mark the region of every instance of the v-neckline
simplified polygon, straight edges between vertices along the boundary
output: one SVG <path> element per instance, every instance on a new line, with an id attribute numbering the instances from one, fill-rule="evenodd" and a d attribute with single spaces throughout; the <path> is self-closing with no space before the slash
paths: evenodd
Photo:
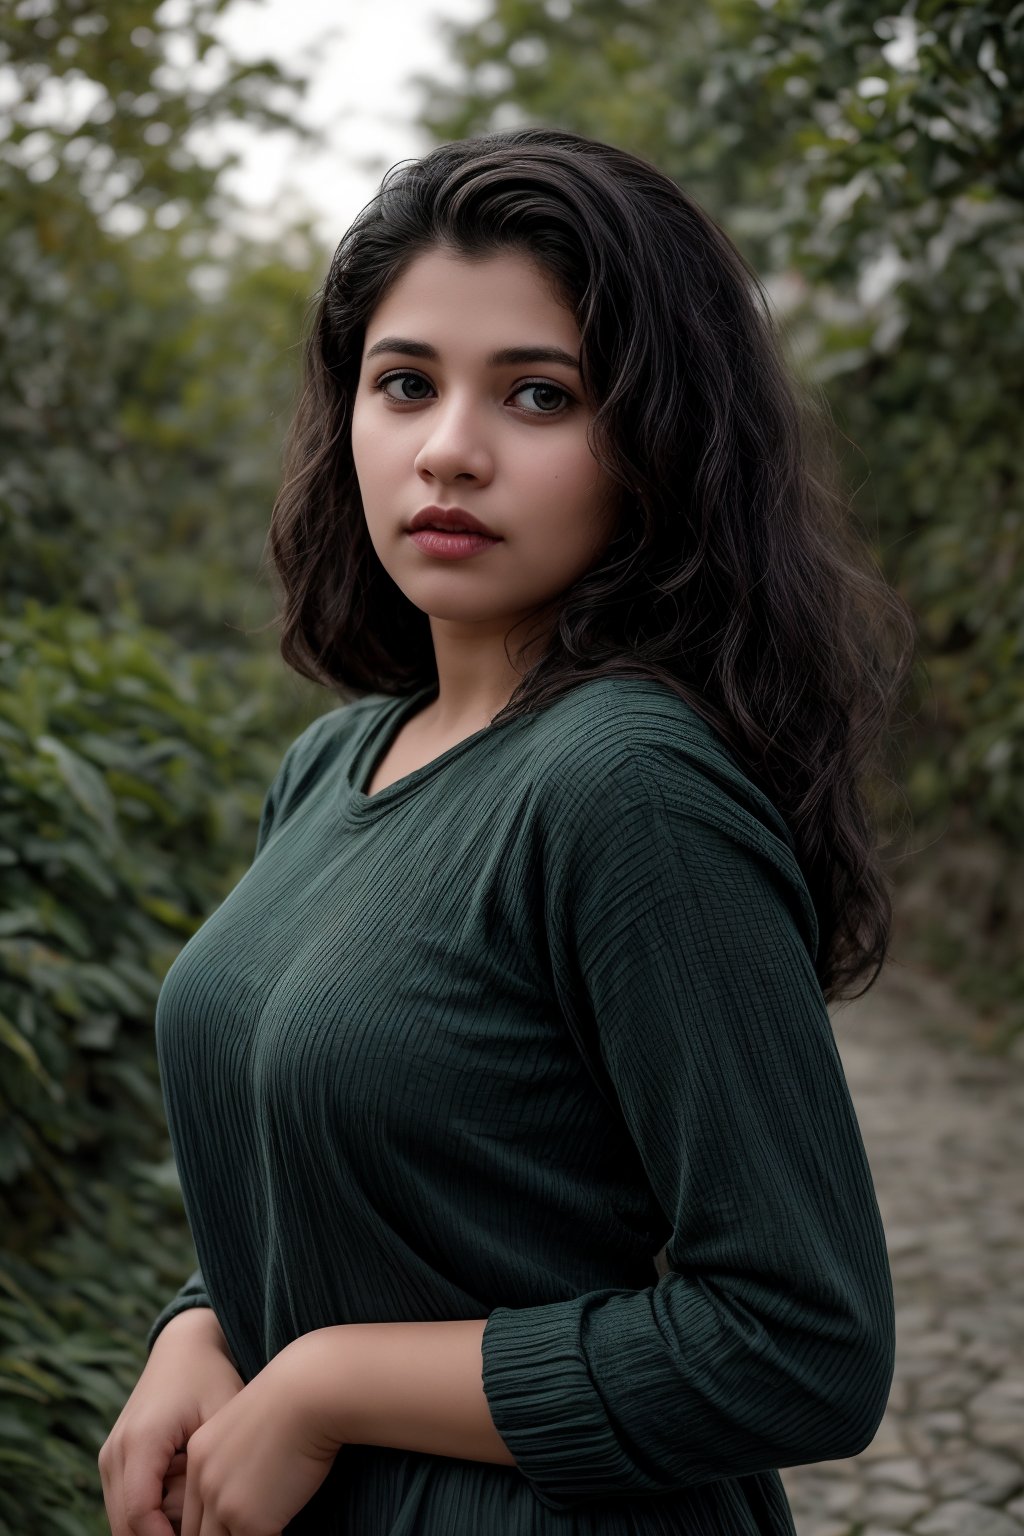
<path id="1" fill-rule="evenodd" d="M 436 683 L 419 688 L 412 695 L 386 696 L 370 716 L 366 729 L 356 747 L 344 778 L 343 815 L 351 822 L 362 821 L 384 813 L 396 803 L 415 793 L 420 786 L 473 748 L 478 742 L 506 725 L 529 717 L 519 716 L 498 724 L 489 723 L 456 742 L 431 759 L 371 794 L 366 792 L 378 765 L 390 749 L 403 726 L 438 694 Z"/>

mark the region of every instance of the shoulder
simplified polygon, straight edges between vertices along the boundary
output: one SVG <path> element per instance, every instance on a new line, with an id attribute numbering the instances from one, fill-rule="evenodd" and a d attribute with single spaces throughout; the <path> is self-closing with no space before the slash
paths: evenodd
<path id="1" fill-rule="evenodd" d="M 380 705 L 383 695 L 372 695 L 333 706 L 304 727 L 287 747 L 270 789 L 279 811 L 303 797 L 345 749 L 364 722 L 368 711 Z"/>
<path id="2" fill-rule="evenodd" d="M 785 890 L 789 901 L 799 911 L 813 950 L 817 944 L 816 920 L 790 828 L 778 808 L 753 780 L 704 716 L 666 684 L 650 679 L 607 677 L 586 682 L 556 701 L 545 713 L 541 788 L 543 841 L 550 867 L 567 887 L 614 886 L 645 880 L 658 865 L 670 863 L 680 875 L 735 882 L 740 874 Z"/>
<path id="3" fill-rule="evenodd" d="M 669 686 L 652 678 L 617 676 L 596 676 L 577 683 L 548 706 L 541 718 L 552 729 L 551 736 L 566 739 L 566 727 L 572 727 L 571 740 L 583 749 L 592 744 L 600 750 L 627 738 L 627 727 L 656 734 L 665 730 L 675 733 L 679 728 L 688 729 L 708 739 L 712 736 L 711 728 L 699 713 Z"/>
<path id="4" fill-rule="evenodd" d="M 755 783 L 715 729 L 698 710 L 667 685 L 653 679 L 605 677 L 579 684 L 546 709 L 542 727 L 546 788 L 555 805 L 584 802 L 607 815 L 642 806 L 653 797 L 698 815 L 759 823 L 782 841 L 792 843 L 790 831 L 775 805 Z"/>

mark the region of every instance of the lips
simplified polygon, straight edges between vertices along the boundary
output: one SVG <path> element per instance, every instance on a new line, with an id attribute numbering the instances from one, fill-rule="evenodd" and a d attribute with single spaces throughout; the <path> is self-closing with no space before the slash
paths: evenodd
<path id="1" fill-rule="evenodd" d="M 463 508 L 430 506 L 419 510 L 409 523 L 409 532 L 430 529 L 448 533 L 474 533 L 495 539 L 501 537 Z"/>

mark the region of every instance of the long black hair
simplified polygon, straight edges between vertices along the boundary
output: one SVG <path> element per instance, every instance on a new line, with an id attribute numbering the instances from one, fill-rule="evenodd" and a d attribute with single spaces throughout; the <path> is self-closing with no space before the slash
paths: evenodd
<path id="1" fill-rule="evenodd" d="M 591 450 L 621 488 L 619 520 L 604 553 L 564 592 L 549 641 L 494 722 L 544 706 L 587 676 L 626 675 L 660 679 L 702 715 L 786 819 L 819 917 L 818 977 L 826 999 L 863 995 L 885 963 L 893 912 L 866 791 L 914 660 L 917 626 L 855 530 L 835 473 L 826 412 L 788 376 L 767 296 L 755 273 L 721 228 L 671 178 L 629 152 L 567 131 L 530 126 L 449 143 L 393 168 L 337 246 L 305 336 L 302 388 L 285 443 L 283 479 L 267 540 L 282 585 L 280 653 L 293 669 L 347 696 L 368 692 L 406 694 L 437 680 L 429 618 L 404 595 L 377 559 L 366 528 L 351 447 L 352 411 L 368 317 L 417 255 L 437 247 L 471 258 L 511 251 L 528 253 L 551 275 L 580 327 L 583 384 L 595 406 Z M 870 970 L 861 993 L 849 986 Z"/>

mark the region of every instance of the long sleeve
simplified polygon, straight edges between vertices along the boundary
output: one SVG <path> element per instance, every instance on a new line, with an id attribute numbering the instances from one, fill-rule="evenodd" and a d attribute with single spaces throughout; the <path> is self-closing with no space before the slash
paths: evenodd
<path id="1" fill-rule="evenodd" d="M 562 1511 L 593 1501 L 661 1494 L 728 1477 L 855 1455 L 871 1442 L 882 1417 L 892 1380 L 895 1340 L 893 1294 L 883 1229 L 861 1135 L 814 965 L 817 921 L 785 824 L 767 800 L 723 757 L 669 747 L 663 734 L 609 755 L 599 770 L 568 768 L 552 801 L 544 854 L 544 916 L 554 984 L 561 1009 L 611 1091 L 609 1112 L 623 1116 L 666 1221 L 668 1271 L 644 1290 L 603 1289 L 537 1306 L 493 1308 L 483 1334 L 483 1385 L 496 1426 L 542 1504 Z"/>

